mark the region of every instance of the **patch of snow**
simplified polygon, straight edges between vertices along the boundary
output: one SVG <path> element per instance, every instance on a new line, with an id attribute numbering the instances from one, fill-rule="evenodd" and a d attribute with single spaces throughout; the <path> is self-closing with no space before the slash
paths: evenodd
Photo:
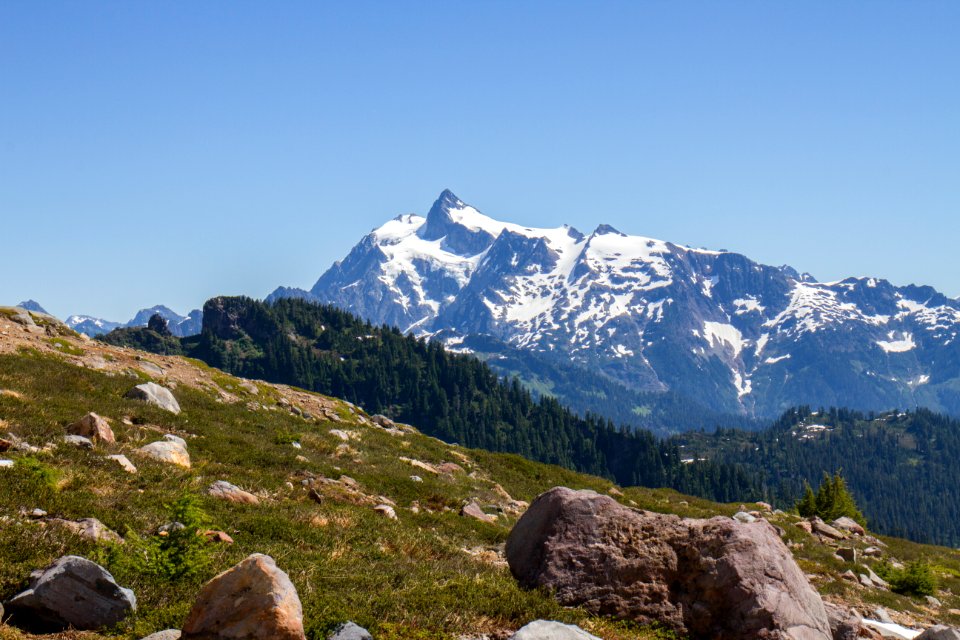
<path id="1" fill-rule="evenodd" d="M 887 334 L 889 341 L 876 341 L 877 345 L 886 352 L 891 353 L 900 353 L 910 351 L 916 347 L 912 334 L 905 332 L 898 338 L 896 331 L 891 331 Z"/>
<path id="2" fill-rule="evenodd" d="M 915 630 L 893 623 L 886 623 L 875 620 L 864 618 L 862 623 L 879 631 L 886 638 L 892 638 L 906 640 L 912 640 L 921 634 L 923 630 Z"/>
<path id="3" fill-rule="evenodd" d="M 777 357 L 770 357 L 766 358 L 764 362 L 767 364 L 774 364 L 785 360 L 791 358 L 791 354 L 787 354 Z"/>
<path id="4" fill-rule="evenodd" d="M 738 357 L 742 350 L 746 342 L 738 329 L 730 324 L 708 321 L 704 321 L 704 339 L 712 346 L 716 348 L 721 348 L 725 346 L 732 350 L 734 357 Z"/>
<path id="5" fill-rule="evenodd" d="M 735 299 L 733 302 L 736 307 L 735 315 L 741 315 L 753 312 L 761 313 L 766 309 L 756 298 L 751 296 L 752 297 Z"/>

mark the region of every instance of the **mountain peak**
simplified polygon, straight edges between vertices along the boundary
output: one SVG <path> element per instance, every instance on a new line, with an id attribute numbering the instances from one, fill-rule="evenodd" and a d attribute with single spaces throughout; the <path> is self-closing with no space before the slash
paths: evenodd
<path id="1" fill-rule="evenodd" d="M 617 235 L 625 237 L 627 236 L 612 226 L 608 224 L 601 224 L 594 230 L 593 234 L 598 236 L 607 235 Z"/>
<path id="2" fill-rule="evenodd" d="M 449 189 L 445 189 L 441 193 L 428 212 L 425 223 L 419 234 L 424 240 L 436 240 L 445 236 L 450 225 L 454 223 L 449 211 L 465 207 L 464 203 Z"/>
<path id="3" fill-rule="evenodd" d="M 16 305 L 17 307 L 31 311 L 40 313 L 49 314 L 37 301 L 30 299 L 21 302 Z"/>

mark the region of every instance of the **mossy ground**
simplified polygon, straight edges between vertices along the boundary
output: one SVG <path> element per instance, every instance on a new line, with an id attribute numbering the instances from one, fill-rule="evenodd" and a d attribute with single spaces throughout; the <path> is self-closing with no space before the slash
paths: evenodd
<path id="1" fill-rule="evenodd" d="M 0 473 L 0 600 L 22 589 L 30 572 L 69 552 L 98 560 L 111 570 L 121 585 L 134 589 L 139 601 L 138 614 L 107 634 L 66 634 L 59 638 L 140 637 L 167 627 L 179 628 L 204 581 L 254 552 L 270 554 L 290 576 L 302 598 L 307 637 L 319 639 L 347 618 L 369 628 L 378 639 L 403 638 L 444 639 L 462 634 L 511 630 L 539 617 L 572 622 L 608 640 L 665 637 L 652 629 L 596 618 L 582 611 L 559 607 L 546 592 L 521 590 L 497 556 L 516 517 L 502 514 L 494 525 L 459 516 L 459 507 L 473 498 L 486 507 L 505 503 L 497 484 L 517 500 L 529 501 L 542 491 L 557 485 L 611 492 L 609 481 L 508 455 L 465 449 L 416 433 L 395 434 L 374 426 L 341 402 L 332 408 L 341 421 L 302 418 L 276 405 L 277 399 L 304 392 L 260 383 L 256 395 L 243 390 L 242 381 L 202 366 L 195 373 L 216 385 L 178 385 L 174 391 L 184 411 L 178 416 L 124 397 L 126 391 L 149 376 L 130 369 L 95 371 L 77 366 L 69 350 L 54 350 L 31 348 L 0 355 L 0 389 L 14 392 L 0 394 L 0 436 L 9 431 L 37 446 L 60 442 L 66 426 L 91 410 L 110 419 L 119 442 L 89 451 L 63 445 L 42 454 L 6 453 L 17 465 Z M 133 545 L 113 548 L 85 541 L 54 526 L 44 526 L 19 514 L 38 507 L 61 519 L 97 518 L 122 535 L 148 537 L 169 520 L 168 506 L 182 494 L 197 495 L 214 528 L 225 530 L 236 543 L 211 546 L 212 563 L 200 576 L 172 581 L 134 570 Z M 929 620 L 960 621 L 948 611 L 960 605 L 960 553 L 888 538 L 888 553 L 903 562 L 926 557 L 940 578 L 943 609 L 933 612 L 919 599 L 855 587 L 837 577 L 849 567 L 833 557 L 833 551 L 796 527 L 787 515 L 776 517 L 804 571 L 816 575 L 815 585 L 828 596 L 866 605 L 880 604 Z M 738 505 L 720 505 L 665 490 L 626 488 L 616 499 L 639 508 L 693 517 L 734 514 Z M 193 465 L 189 471 L 138 457 L 133 449 L 173 432 L 187 439 Z M 260 505 L 238 505 L 208 497 L 204 491 L 215 480 L 226 480 L 260 496 Z M 359 483 L 360 493 L 345 492 L 341 485 L 321 485 L 322 504 L 312 501 L 300 483 L 307 473 L 333 479 L 348 475 Z M 433 474 L 402 461 L 401 456 L 433 464 L 456 462 L 464 472 Z M 370 507 L 383 497 L 395 502 L 398 521 L 387 520 Z M 140 470 L 132 476 L 104 456 L 124 452 Z M 22 632 L 0 625 L 0 640 L 22 640 Z M 329 431 L 339 429 L 353 434 L 347 444 Z"/>

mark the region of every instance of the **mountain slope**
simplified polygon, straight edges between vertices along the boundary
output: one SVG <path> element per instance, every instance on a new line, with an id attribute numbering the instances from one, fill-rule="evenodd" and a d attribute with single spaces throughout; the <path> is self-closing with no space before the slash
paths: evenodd
<path id="1" fill-rule="evenodd" d="M 446 444 L 405 425 L 382 426 L 347 402 L 280 385 L 236 378 L 192 360 L 134 351 L 84 339 L 38 315 L 39 332 L 0 309 L 0 415 L 4 438 L 18 445 L 0 456 L 14 464 L 0 468 L 0 601 L 20 592 L 32 571 L 67 553 L 104 563 L 121 585 L 136 591 L 138 614 L 112 630 L 62 635 L 91 639 L 141 637 L 164 628 L 180 628 L 204 581 L 252 553 L 269 553 L 288 574 L 301 596 L 308 639 L 325 639 L 333 627 L 349 618 L 369 628 L 378 640 L 456 640 L 466 634 L 504 637 L 530 620 L 541 617 L 574 623 L 607 640 L 635 640 L 665 637 L 653 630 L 591 616 L 578 609 L 561 608 L 544 590 L 521 591 L 503 563 L 503 541 L 526 502 L 552 486 L 593 489 L 638 509 L 694 517 L 731 516 L 740 504 L 716 504 L 664 490 L 614 487 L 609 481 L 506 455 Z M 868 558 L 855 565 L 836 559 L 834 548 L 800 529 L 797 516 L 767 513 L 762 516 L 783 529 L 788 547 L 826 600 L 865 612 L 886 606 L 897 621 L 915 627 L 940 622 L 960 624 L 960 553 L 884 537 L 883 560 L 928 562 L 941 582 L 936 610 L 920 599 L 857 586 L 840 578 L 845 570 L 880 566 L 881 560 Z M 206 516 L 207 526 L 227 532 L 234 543 L 208 543 L 206 563 L 188 577 L 171 577 L 143 559 L 143 551 L 164 538 L 159 528 L 171 520 L 169 505 L 187 496 Z M 109 420 L 117 442 L 100 443 L 90 450 L 63 442 L 66 426 L 93 409 Z M 166 433 L 186 440 L 192 463 L 189 470 L 158 462 L 137 453 L 142 445 L 164 439 Z M 130 387 L 150 379 L 172 389 L 183 411 L 179 416 L 124 397 Z M 62 522 L 95 517 L 126 538 L 122 546 L 74 535 Z M 259 504 L 234 504 L 207 494 L 212 482 L 227 480 L 255 494 Z M 487 523 L 460 515 L 461 506 L 475 500 L 493 518 Z M 34 638 L 0 623 L 0 639 L 23 640 Z M 127 473 L 107 455 L 126 455 L 137 467 L 136 473 Z M 381 516 L 373 506 L 392 503 L 397 520 Z"/>
<path id="2" fill-rule="evenodd" d="M 714 410 L 773 417 L 792 405 L 829 404 L 869 409 L 921 406 L 960 415 L 960 304 L 928 287 L 896 287 L 883 280 L 859 277 L 823 284 L 790 268 L 761 265 L 735 253 L 694 249 L 649 238 L 626 235 L 603 224 L 587 235 L 569 227 L 538 229 L 493 220 L 445 190 L 425 217 L 403 214 L 372 232 L 320 277 L 310 292 L 280 288 L 269 298 L 302 297 L 339 306 L 370 320 L 426 335 L 439 333 L 452 345 L 468 336 L 489 335 L 512 347 L 529 350 L 559 362 L 573 362 L 640 391 L 671 391 L 697 400 Z"/>

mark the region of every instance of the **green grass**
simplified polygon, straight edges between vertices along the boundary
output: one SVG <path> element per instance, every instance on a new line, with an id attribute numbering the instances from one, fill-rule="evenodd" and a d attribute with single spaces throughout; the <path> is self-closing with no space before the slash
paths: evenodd
<path id="1" fill-rule="evenodd" d="M 140 378 L 132 373 L 115 375 L 78 368 L 57 357 L 28 352 L 0 357 L 0 387 L 17 391 L 21 397 L 0 396 L 0 418 L 8 430 L 36 445 L 59 441 L 68 425 L 90 410 L 110 418 L 119 443 L 91 451 L 62 446 L 32 457 L 10 452 L 17 465 L 0 473 L 0 515 L 16 519 L 17 525 L 0 527 L 0 598 L 6 599 L 22 589 L 30 572 L 69 552 L 102 561 L 122 585 L 134 589 L 139 601 L 138 612 L 115 633 L 135 639 L 162 628 L 180 627 L 203 582 L 254 552 L 270 554 L 290 576 L 301 595 L 308 638 L 324 638 L 330 629 L 348 618 L 372 630 L 378 638 L 451 638 L 467 630 L 512 629 L 539 617 L 575 623 L 611 639 L 660 637 L 654 630 L 597 619 L 577 609 L 562 609 L 546 592 L 521 590 L 506 569 L 472 558 L 464 549 L 502 545 L 513 521 L 503 516 L 495 526 L 458 516 L 459 507 L 470 498 L 491 505 L 499 500 L 493 486 L 499 482 L 514 498 L 528 500 L 551 486 L 562 485 L 607 491 L 609 482 L 510 456 L 453 447 L 419 434 L 397 436 L 367 425 L 306 421 L 283 410 L 248 410 L 245 400 L 235 404 L 218 402 L 213 392 L 180 385 L 175 392 L 183 410 L 179 417 L 123 396 Z M 213 527 L 227 531 L 236 544 L 211 546 L 210 566 L 197 575 L 175 580 L 145 571 L 130 559 L 139 545 L 95 546 L 53 526 L 44 526 L 19 517 L 20 509 L 42 508 L 52 516 L 74 519 L 93 516 L 131 540 L 155 538 L 156 527 L 169 520 L 169 506 L 183 494 L 194 495 Z M 299 483 L 304 471 L 336 479 L 345 474 L 355 479 L 366 496 L 384 496 L 396 502 L 399 521 L 389 521 L 339 487 L 322 487 L 323 504 L 313 502 Z M 186 436 L 193 463 L 189 471 L 138 457 L 132 450 L 161 437 L 163 432 Z M 208 497 L 204 489 L 221 478 L 261 496 L 260 505 L 237 505 Z M 455 462 L 466 470 L 451 476 L 434 475 L 399 460 L 400 455 L 432 463 Z M 361 437 L 349 444 L 358 453 L 338 454 L 339 439 L 329 434 L 331 427 L 356 432 Z M 123 452 L 139 467 L 138 475 L 127 474 L 104 455 Z M 219 386 L 237 384 L 221 374 L 214 378 Z M 418 515 L 408 509 L 416 501 L 423 508 Z M 7 629 L 0 638 L 19 637 Z"/>

